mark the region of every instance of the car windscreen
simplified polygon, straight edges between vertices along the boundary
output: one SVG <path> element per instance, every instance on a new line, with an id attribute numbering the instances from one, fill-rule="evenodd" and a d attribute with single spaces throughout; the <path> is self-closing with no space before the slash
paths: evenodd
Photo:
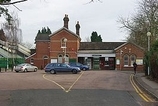
<path id="1" fill-rule="evenodd" d="M 19 66 L 24 66 L 26 64 L 18 64 L 20 65 L 16 65 Z"/>

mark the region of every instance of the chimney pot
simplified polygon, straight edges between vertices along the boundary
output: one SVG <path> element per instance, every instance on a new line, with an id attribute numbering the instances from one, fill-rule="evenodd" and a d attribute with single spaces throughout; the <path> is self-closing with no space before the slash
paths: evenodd
<path id="1" fill-rule="evenodd" d="M 63 19 L 64 23 L 64 27 L 68 29 L 68 23 L 69 19 L 67 14 L 65 14 L 65 17 Z"/>
<path id="2" fill-rule="evenodd" d="M 76 28 L 76 34 L 79 35 L 81 34 L 79 32 L 80 28 L 79 21 L 77 21 Z"/>

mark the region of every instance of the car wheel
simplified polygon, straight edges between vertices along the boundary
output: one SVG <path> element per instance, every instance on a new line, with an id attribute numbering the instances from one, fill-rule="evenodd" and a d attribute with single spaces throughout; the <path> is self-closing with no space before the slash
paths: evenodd
<path id="1" fill-rule="evenodd" d="M 35 67 L 34 72 L 37 72 L 37 69 Z"/>
<path id="2" fill-rule="evenodd" d="M 18 73 L 20 71 L 15 71 Z"/>
<path id="3" fill-rule="evenodd" d="M 81 69 L 84 71 L 86 71 L 86 68 Z"/>
<path id="4" fill-rule="evenodd" d="M 51 70 L 50 72 L 51 74 L 55 74 L 57 73 L 53 70 Z"/>
<path id="5" fill-rule="evenodd" d="M 27 72 L 27 69 L 24 69 L 24 72 Z"/>
<path id="6" fill-rule="evenodd" d="M 75 70 L 72 70 L 72 72 L 73 74 L 77 74 L 77 70 L 73 69 Z"/>

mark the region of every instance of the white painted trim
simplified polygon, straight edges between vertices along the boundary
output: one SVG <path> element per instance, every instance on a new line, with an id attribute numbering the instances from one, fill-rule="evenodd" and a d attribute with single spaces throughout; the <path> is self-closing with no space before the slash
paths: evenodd
<path id="1" fill-rule="evenodd" d="M 99 57 L 116 57 L 116 54 L 114 53 L 110 53 L 112 54 L 96 54 L 101 56 L 97 56 Z M 79 54 L 79 52 L 77 56 L 80 57 L 97 57 L 92 55 L 97 55 L 95 54 Z"/>

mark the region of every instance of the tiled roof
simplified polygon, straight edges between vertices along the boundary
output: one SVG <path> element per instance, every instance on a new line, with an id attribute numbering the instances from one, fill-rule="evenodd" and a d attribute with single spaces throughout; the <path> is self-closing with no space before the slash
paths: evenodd
<path id="1" fill-rule="evenodd" d="M 125 43 L 120 46 L 114 49 L 116 50 L 127 44 L 131 43 L 131 44 L 136 46 L 141 49 L 143 50 L 145 49 L 140 46 L 132 42 L 127 42 Z"/>
<path id="2" fill-rule="evenodd" d="M 53 33 L 49 35 L 50 37 L 56 34 L 56 33 L 60 33 L 59 32 L 64 30 L 70 33 L 76 37 L 80 39 L 80 36 L 68 29 L 64 27 L 61 28 Z"/>
<path id="3" fill-rule="evenodd" d="M 80 42 L 80 46 L 79 50 L 113 50 L 118 47 L 127 42 Z"/>
<path id="4" fill-rule="evenodd" d="M 36 39 L 35 37 L 35 41 L 42 40 L 50 40 L 50 38 L 48 34 L 37 34 Z"/>

